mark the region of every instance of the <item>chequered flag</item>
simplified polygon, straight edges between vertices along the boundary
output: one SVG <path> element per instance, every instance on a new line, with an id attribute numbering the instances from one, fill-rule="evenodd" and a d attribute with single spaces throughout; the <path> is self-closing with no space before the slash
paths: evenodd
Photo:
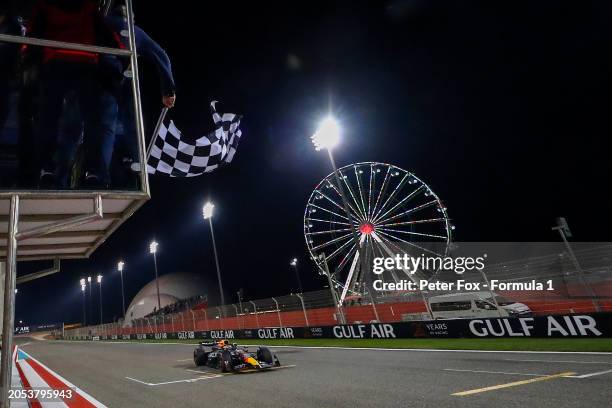
<path id="1" fill-rule="evenodd" d="M 216 100 L 210 103 L 213 114 L 213 120 L 217 129 L 194 141 L 184 137 L 171 119 L 169 124 L 162 123 L 151 151 L 147 164 L 147 171 L 151 174 L 162 173 L 174 177 L 192 177 L 211 172 L 219 167 L 232 161 L 241 137 L 241 132 L 239 128 L 241 116 L 230 113 L 219 114 L 216 110 Z"/>

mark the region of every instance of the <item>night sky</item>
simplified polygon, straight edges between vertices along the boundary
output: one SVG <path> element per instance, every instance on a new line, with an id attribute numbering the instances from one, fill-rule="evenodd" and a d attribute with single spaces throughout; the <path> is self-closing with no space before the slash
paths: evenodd
<path id="1" fill-rule="evenodd" d="M 152 199 L 87 260 L 63 262 L 62 273 L 18 286 L 16 319 L 31 323 L 81 321 L 80 277 L 104 273 L 103 296 L 106 322 L 121 315 L 120 279 L 115 265 L 120 258 L 126 262 L 126 303 L 154 276 L 153 263 L 147 245 L 154 237 L 159 243 L 159 273 L 193 272 L 210 278 L 212 295 L 217 291 L 210 232 L 201 217 L 201 205 L 209 198 L 216 204 L 214 222 L 227 301 L 236 301 L 236 291 L 243 286 L 246 300 L 286 294 L 297 287 L 288 260 L 298 257 L 305 290 L 316 290 L 324 284 L 309 261 L 303 235 L 303 211 L 313 187 L 331 171 L 326 153 L 313 150 L 309 137 L 329 105 L 343 125 L 343 139 L 335 154 L 339 166 L 361 161 L 387 162 L 413 172 L 431 186 L 447 206 L 458 241 L 558 241 L 558 235 L 550 229 L 558 215 L 567 217 L 577 242 L 610 240 L 612 202 L 609 151 L 604 145 L 610 134 L 612 2 L 517 1 L 513 2 L 397 1 L 251 2 L 250 6 L 235 2 L 156 2 L 135 0 L 136 22 L 170 54 L 178 88 L 177 105 L 171 115 L 183 132 L 198 135 L 210 129 L 208 101 L 220 99 L 220 111 L 243 113 L 243 138 L 233 164 L 217 172 L 188 180 L 151 176 Z M 148 132 L 152 130 L 161 105 L 155 68 L 142 61 L 143 94 Z M 19 275 L 44 267 L 49 263 L 21 263 Z"/>

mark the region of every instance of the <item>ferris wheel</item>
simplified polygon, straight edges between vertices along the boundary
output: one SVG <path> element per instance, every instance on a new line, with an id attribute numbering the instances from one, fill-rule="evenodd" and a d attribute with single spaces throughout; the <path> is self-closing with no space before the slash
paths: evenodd
<path id="1" fill-rule="evenodd" d="M 362 162 L 348 165 L 327 176 L 316 186 L 307 203 L 304 218 L 304 232 L 307 246 L 312 258 L 320 269 L 320 274 L 329 274 L 332 284 L 343 291 L 339 299 L 340 303 L 348 296 L 364 294 L 369 273 L 367 269 L 373 257 L 393 257 L 404 254 L 415 256 L 426 254 L 445 256 L 454 228 L 448 216 L 446 207 L 430 187 L 413 174 L 396 166 L 374 162 Z M 378 275 L 377 279 L 390 282 L 408 278 L 413 279 L 431 277 L 436 271 L 420 271 L 416 275 L 404 270 L 390 270 Z M 370 261 L 359 262 L 359 255 Z"/>

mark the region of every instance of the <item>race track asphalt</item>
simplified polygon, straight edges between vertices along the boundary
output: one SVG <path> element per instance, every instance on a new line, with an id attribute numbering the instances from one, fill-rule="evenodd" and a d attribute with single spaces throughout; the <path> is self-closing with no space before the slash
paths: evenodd
<path id="1" fill-rule="evenodd" d="M 194 346 L 185 344 L 38 341 L 20 339 L 25 351 L 109 407 L 304 407 L 328 408 L 339 407 L 555 407 L 610 407 L 612 403 L 612 354 L 469 352 L 345 349 L 271 348 L 276 351 L 282 364 L 289 367 L 267 372 L 218 376 L 216 372 L 195 367 L 191 358 Z M 527 380 L 534 381 L 483 391 L 485 387 L 496 386 Z M 572 371 L 574 378 L 547 376 Z M 473 394 L 460 396 L 453 393 L 475 390 Z"/>

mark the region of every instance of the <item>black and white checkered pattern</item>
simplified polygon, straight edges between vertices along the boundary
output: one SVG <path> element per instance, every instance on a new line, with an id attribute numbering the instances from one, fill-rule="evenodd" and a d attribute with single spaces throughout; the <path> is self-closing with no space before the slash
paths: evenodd
<path id="1" fill-rule="evenodd" d="M 217 129 L 194 141 L 187 139 L 177 128 L 171 119 L 168 125 L 162 123 L 147 162 L 147 171 L 151 174 L 162 173 L 174 177 L 192 177 L 211 172 L 225 164 L 229 164 L 233 159 L 242 134 L 239 128 L 241 116 L 229 113 L 219 114 L 216 110 L 216 100 L 211 103 L 213 113 L 213 120 Z"/>

